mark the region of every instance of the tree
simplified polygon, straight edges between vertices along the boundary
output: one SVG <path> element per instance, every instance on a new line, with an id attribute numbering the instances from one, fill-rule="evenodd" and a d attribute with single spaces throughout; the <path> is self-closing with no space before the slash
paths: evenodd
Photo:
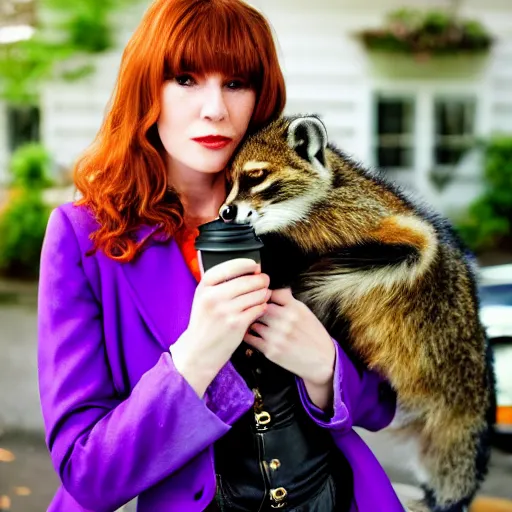
<path id="1" fill-rule="evenodd" d="M 0 45 L 0 99 L 17 104 L 37 104 L 41 87 L 47 80 L 58 77 L 66 79 L 78 79 L 89 73 L 94 69 L 91 58 L 74 65 L 71 56 L 89 56 L 103 52 L 112 47 L 114 43 L 113 15 L 122 7 L 127 7 L 138 0 L 40 0 L 37 4 L 37 16 L 32 16 L 36 31 L 31 39 Z M 8 0 L 10 5 L 15 6 L 18 0 Z M 64 68 L 60 65 L 64 62 L 68 63 Z"/>

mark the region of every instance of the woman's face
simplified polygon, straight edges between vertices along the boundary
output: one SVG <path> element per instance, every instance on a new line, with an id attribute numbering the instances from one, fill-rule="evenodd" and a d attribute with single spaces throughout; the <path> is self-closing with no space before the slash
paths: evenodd
<path id="1" fill-rule="evenodd" d="M 222 171 L 245 134 L 255 106 L 256 94 L 242 79 L 224 76 L 218 73 L 203 75 L 188 73 L 179 75 L 164 83 L 162 94 L 162 109 L 157 125 L 160 138 L 168 154 L 171 172 L 181 172 L 190 170 L 203 173 L 212 174 Z"/>

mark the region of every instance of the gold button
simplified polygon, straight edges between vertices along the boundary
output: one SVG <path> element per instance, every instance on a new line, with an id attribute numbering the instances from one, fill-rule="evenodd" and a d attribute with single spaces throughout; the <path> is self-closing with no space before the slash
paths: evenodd
<path id="1" fill-rule="evenodd" d="M 272 504 L 271 503 L 272 508 L 280 508 L 283 506 L 287 496 L 287 492 L 285 488 L 283 487 L 278 487 L 280 488 L 270 489 L 270 497 Z"/>
<path id="2" fill-rule="evenodd" d="M 253 354 L 254 353 L 252 349 L 246 349 L 245 353 L 246 357 L 251 357 Z"/>
<path id="3" fill-rule="evenodd" d="M 280 463 L 279 459 L 272 459 L 269 464 L 270 468 L 275 471 L 276 470 L 280 467 L 281 463 Z"/>
<path id="4" fill-rule="evenodd" d="M 255 418 L 258 425 L 266 425 L 271 422 L 271 417 L 269 413 L 266 411 L 262 411 L 258 413 L 255 413 Z"/>

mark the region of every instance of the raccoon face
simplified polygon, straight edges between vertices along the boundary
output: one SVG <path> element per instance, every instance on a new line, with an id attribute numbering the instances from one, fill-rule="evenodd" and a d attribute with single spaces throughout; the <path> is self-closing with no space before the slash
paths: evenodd
<path id="1" fill-rule="evenodd" d="M 251 137 L 242 145 L 233 162 L 231 172 L 233 183 L 231 191 L 220 211 L 221 218 L 227 222 L 250 223 L 258 234 L 277 231 L 306 217 L 313 204 L 324 196 L 331 186 L 332 176 L 326 162 L 327 133 L 323 123 L 316 117 L 281 118 Z"/>

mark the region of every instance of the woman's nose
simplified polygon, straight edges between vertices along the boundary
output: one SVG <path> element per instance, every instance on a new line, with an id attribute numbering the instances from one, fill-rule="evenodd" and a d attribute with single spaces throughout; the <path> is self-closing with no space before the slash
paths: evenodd
<path id="1" fill-rule="evenodd" d="M 207 87 L 204 92 L 204 96 L 202 112 L 202 117 L 214 121 L 220 121 L 226 118 L 228 113 L 222 90 L 220 87 L 212 86 L 214 87 Z"/>

